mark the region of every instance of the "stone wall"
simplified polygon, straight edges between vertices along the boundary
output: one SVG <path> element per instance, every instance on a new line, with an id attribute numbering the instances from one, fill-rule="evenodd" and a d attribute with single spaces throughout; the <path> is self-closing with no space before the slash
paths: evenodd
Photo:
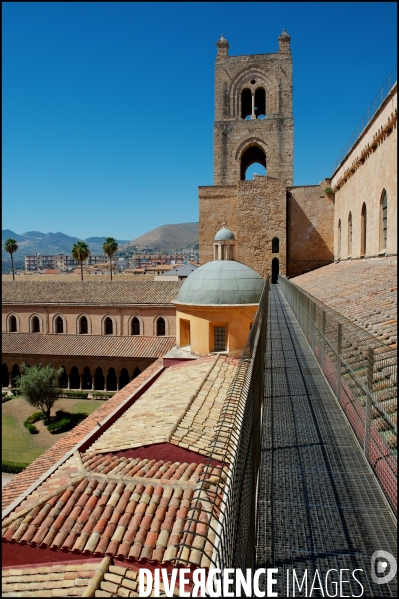
<path id="1" fill-rule="evenodd" d="M 38 315 L 41 325 L 41 333 L 55 333 L 55 318 L 59 315 L 64 319 L 64 332 L 70 334 L 79 334 L 78 319 L 81 315 L 85 315 L 88 320 L 89 334 L 100 335 L 104 333 L 104 320 L 109 315 L 113 321 L 113 335 L 131 335 L 131 319 L 136 316 L 140 322 L 140 335 L 156 336 L 156 322 L 158 317 L 164 317 L 166 326 L 166 336 L 176 336 L 176 319 L 174 307 L 126 307 L 67 306 L 11 305 L 2 305 L 2 331 L 8 331 L 8 318 L 10 314 L 15 314 L 17 318 L 17 326 L 18 332 L 30 332 L 30 320 L 33 315 Z"/>
<path id="2" fill-rule="evenodd" d="M 288 212 L 287 219 L 288 241 L 288 275 L 292 277 L 329 264 L 333 258 L 333 243 L 334 202 L 332 194 L 327 196 L 324 191 L 328 183 L 324 181 L 319 185 L 290 187 L 288 195 Z"/>
<path id="3" fill-rule="evenodd" d="M 366 257 L 376 256 L 380 253 L 396 254 L 397 250 L 397 89 L 396 84 L 376 114 L 370 121 L 334 174 L 331 184 L 335 194 L 334 241 L 335 259 L 358 258 L 363 255 L 361 239 L 362 223 L 362 206 L 366 204 Z M 381 201 L 384 189 L 388 196 L 387 208 L 388 212 L 387 245 L 385 249 L 380 241 L 381 213 Z M 352 245 L 350 253 L 348 245 L 349 213 L 352 213 Z M 339 243 L 339 222 L 341 222 L 341 243 Z"/>
<path id="4" fill-rule="evenodd" d="M 264 277 L 271 272 L 271 260 L 276 257 L 279 261 L 281 274 L 286 274 L 286 187 L 284 181 L 268 177 L 255 176 L 254 181 L 241 181 L 232 186 L 199 187 L 200 207 L 200 262 L 203 264 L 213 259 L 213 241 L 216 233 L 224 224 L 235 233 L 237 241 L 236 259 L 251 267 Z M 279 253 L 272 254 L 272 237 L 279 237 Z"/>
<path id="5" fill-rule="evenodd" d="M 224 224 L 235 233 L 237 232 L 237 185 L 229 186 L 205 186 L 199 187 L 199 255 L 200 265 L 213 260 L 213 242 L 216 232 L 221 229 Z"/>
<path id="6" fill-rule="evenodd" d="M 242 181 L 238 183 L 237 220 L 237 260 L 251 267 L 263 277 L 271 274 L 271 266 L 273 257 L 279 259 L 280 274 L 286 274 L 286 189 L 285 182 L 271 177 L 255 177 L 253 181 Z M 272 253 L 272 240 L 276 236 L 279 240 L 279 253 Z"/>

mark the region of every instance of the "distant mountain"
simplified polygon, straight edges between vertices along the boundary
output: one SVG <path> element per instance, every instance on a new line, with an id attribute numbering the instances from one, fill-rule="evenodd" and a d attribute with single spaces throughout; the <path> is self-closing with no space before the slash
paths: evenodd
<path id="1" fill-rule="evenodd" d="M 199 222 L 193 223 L 170 224 L 161 226 L 131 241 L 119 249 L 123 251 L 128 250 L 131 246 L 135 247 L 139 250 L 149 249 L 160 250 L 163 252 L 171 252 L 183 249 L 198 243 L 199 239 Z"/>
<path id="2" fill-rule="evenodd" d="M 10 263 L 10 256 L 3 250 L 4 241 L 9 238 L 13 238 L 17 241 L 18 247 L 18 251 L 13 255 L 15 266 L 20 267 L 24 265 L 24 259 L 25 255 L 32 255 L 36 253 L 43 254 L 54 254 L 63 253 L 70 254 L 73 244 L 80 240 L 76 237 L 69 236 L 61 232 L 47 234 L 37 231 L 29 231 L 21 235 L 9 230 L 2 230 L 2 261 L 3 267 L 7 268 Z M 88 244 L 92 254 L 102 254 L 102 246 L 106 238 L 105 237 L 92 237 L 85 240 Z M 127 244 L 127 240 L 118 240 L 119 245 Z"/>

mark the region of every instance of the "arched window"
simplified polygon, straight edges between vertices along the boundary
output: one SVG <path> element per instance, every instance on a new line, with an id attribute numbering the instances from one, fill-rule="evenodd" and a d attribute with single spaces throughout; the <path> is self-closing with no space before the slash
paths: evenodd
<path id="1" fill-rule="evenodd" d="M 61 316 L 58 316 L 56 319 L 56 333 L 63 333 L 64 331 L 64 324 L 63 320 Z"/>
<path id="2" fill-rule="evenodd" d="M 159 317 L 156 324 L 157 336 L 164 336 L 165 334 L 165 322 L 164 318 L 160 317 Z"/>
<path id="3" fill-rule="evenodd" d="M 265 90 L 262 88 L 258 88 L 255 92 L 255 112 L 256 118 L 265 118 L 266 114 L 266 99 Z"/>
<path id="4" fill-rule="evenodd" d="M 340 258 L 341 258 L 341 234 L 342 236 L 341 220 L 339 220 L 338 223 L 338 248 L 337 257 Z"/>
<path id="5" fill-rule="evenodd" d="M 112 335 L 113 333 L 113 323 L 111 318 L 109 317 L 108 316 L 105 320 L 104 325 L 104 334 L 107 335 Z"/>
<path id="6" fill-rule="evenodd" d="M 252 94 L 250 89 L 246 88 L 247 89 L 242 90 L 241 97 L 241 117 L 242 119 L 246 119 L 251 118 L 252 110 Z"/>
<path id="7" fill-rule="evenodd" d="M 382 194 L 380 205 L 380 251 L 386 250 L 387 246 L 387 194 L 385 188 Z"/>
<path id="8" fill-rule="evenodd" d="M 367 210 L 366 205 L 367 204 L 363 203 L 361 214 L 361 242 L 360 255 L 362 256 L 366 256 L 366 249 L 367 245 L 366 241 L 367 225 Z"/>
<path id="9" fill-rule="evenodd" d="M 79 334 L 87 334 L 88 332 L 88 322 L 86 316 L 82 316 L 79 321 Z"/>
<path id="10" fill-rule="evenodd" d="M 347 255 L 348 253 L 348 258 L 351 257 L 352 253 L 352 215 L 350 211 L 348 219 L 348 248 Z"/>
<path id="11" fill-rule="evenodd" d="M 86 366 L 84 369 L 83 374 L 83 379 L 82 381 L 83 389 L 87 390 L 91 390 L 92 388 L 92 376 L 90 370 L 90 368 Z"/>
<path id="12" fill-rule="evenodd" d="M 263 170 L 264 168 L 264 173 L 260 172 L 257 174 L 266 174 L 266 157 L 265 153 L 262 148 L 257 145 L 252 145 L 242 154 L 241 159 L 241 169 L 240 176 L 241 180 L 247 180 L 249 173 L 246 172 L 251 165 L 256 164 L 257 166 L 257 170 Z"/>
<path id="13" fill-rule="evenodd" d="M 105 381 L 102 369 L 101 367 L 97 367 L 95 372 L 95 376 L 94 387 L 97 390 L 104 390 L 104 383 Z"/>
<path id="14" fill-rule="evenodd" d="M 140 373 L 141 375 L 141 370 L 137 367 L 136 367 L 133 373 L 133 378 L 136 378 Z"/>
<path id="15" fill-rule="evenodd" d="M 35 333 L 39 333 L 40 331 L 40 321 L 38 317 L 36 316 L 34 316 L 32 320 L 32 332 Z"/>
<path id="16" fill-rule="evenodd" d="M 9 321 L 9 331 L 12 332 L 17 332 L 17 320 L 15 315 L 11 315 Z"/>
<path id="17" fill-rule="evenodd" d="M 272 240 L 272 253 L 279 253 L 279 238 L 275 237 Z"/>
<path id="18" fill-rule="evenodd" d="M 135 317 L 132 319 L 131 326 L 131 334 L 134 335 L 140 335 L 140 323 L 137 317 Z"/>

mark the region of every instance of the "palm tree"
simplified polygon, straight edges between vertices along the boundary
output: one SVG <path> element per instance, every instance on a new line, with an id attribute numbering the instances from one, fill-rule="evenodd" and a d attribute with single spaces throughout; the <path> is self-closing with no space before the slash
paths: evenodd
<path id="1" fill-rule="evenodd" d="M 81 279 L 83 282 L 83 262 L 87 259 L 90 254 L 89 248 L 86 242 L 82 241 L 77 241 L 73 246 L 71 252 L 74 259 L 80 262 L 81 268 Z"/>
<path id="2" fill-rule="evenodd" d="M 15 280 L 14 271 L 13 257 L 13 253 L 17 251 L 18 250 L 18 246 L 15 239 L 10 238 L 5 241 L 4 246 L 4 250 L 8 253 L 9 253 L 11 257 L 12 267 L 13 280 Z"/>
<path id="3" fill-rule="evenodd" d="M 111 237 L 107 237 L 103 245 L 103 249 L 104 253 L 108 255 L 110 259 L 110 266 L 111 282 L 112 280 L 112 256 L 118 249 L 118 245 L 117 241 L 113 238 Z"/>

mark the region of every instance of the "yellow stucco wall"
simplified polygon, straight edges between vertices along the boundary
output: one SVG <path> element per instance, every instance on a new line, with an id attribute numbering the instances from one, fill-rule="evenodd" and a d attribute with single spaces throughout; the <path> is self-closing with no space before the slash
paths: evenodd
<path id="1" fill-rule="evenodd" d="M 197 355 L 206 355 L 214 350 L 214 326 L 226 326 L 227 347 L 226 351 L 238 357 L 244 347 L 250 330 L 250 326 L 253 322 L 258 308 L 258 304 L 239 305 L 195 306 L 173 302 L 176 306 L 176 323 L 177 347 L 187 345 L 187 331 L 189 322 L 191 352 Z"/>

